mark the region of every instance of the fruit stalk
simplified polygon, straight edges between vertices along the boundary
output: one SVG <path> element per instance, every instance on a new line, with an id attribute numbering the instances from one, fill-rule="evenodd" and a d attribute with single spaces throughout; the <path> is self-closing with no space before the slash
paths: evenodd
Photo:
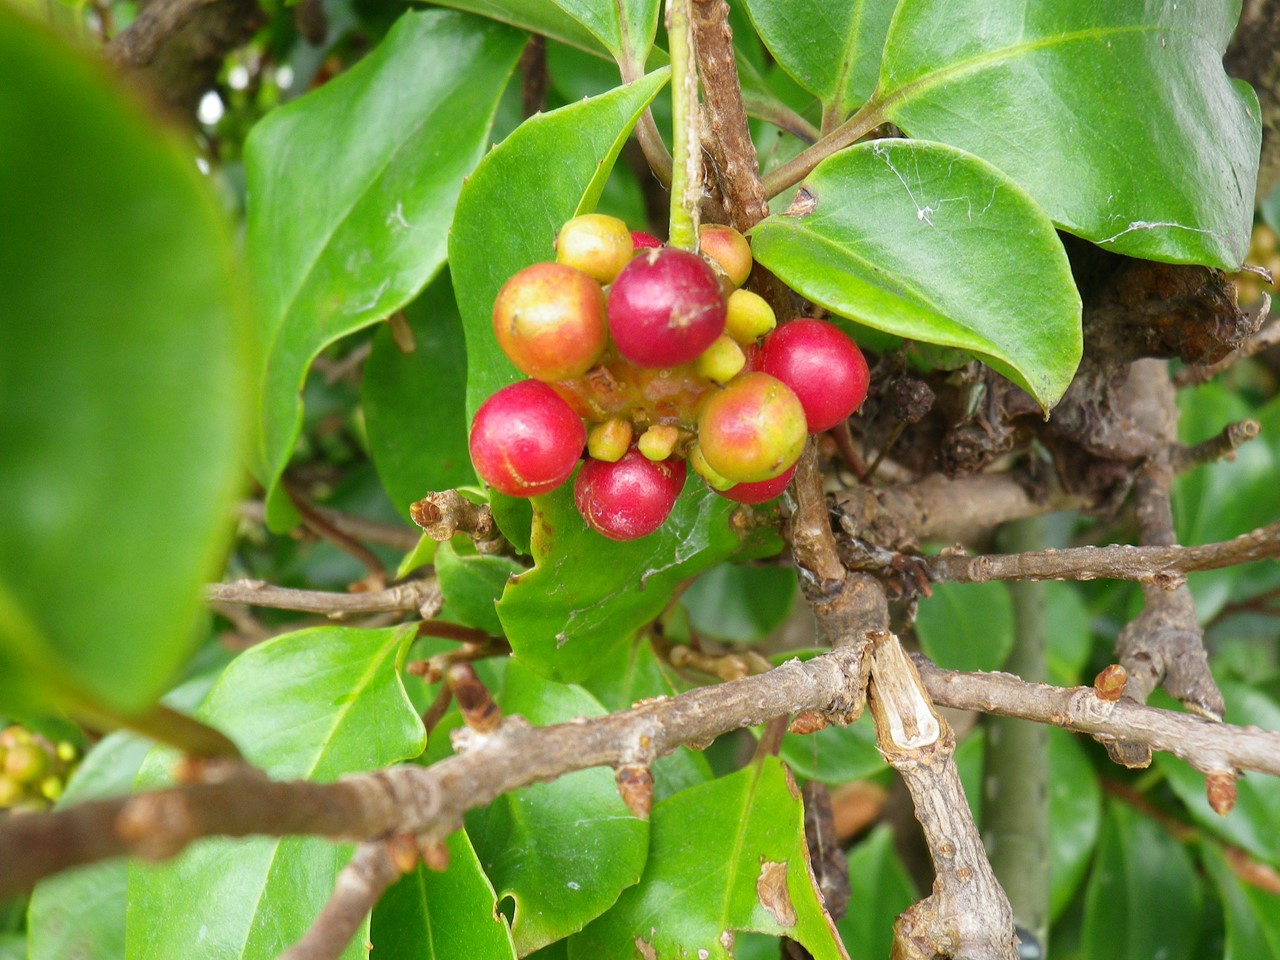
<path id="1" fill-rule="evenodd" d="M 666 22 L 669 38 L 673 111 L 673 165 L 671 191 L 669 246 L 696 252 L 698 242 L 699 200 L 702 190 L 702 157 L 698 100 L 698 80 L 688 0 L 667 0 Z"/>

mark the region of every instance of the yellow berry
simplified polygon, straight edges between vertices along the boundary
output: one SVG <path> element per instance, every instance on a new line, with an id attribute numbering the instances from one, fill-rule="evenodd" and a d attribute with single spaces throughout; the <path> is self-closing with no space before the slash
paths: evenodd
<path id="1" fill-rule="evenodd" d="M 561 229 L 556 241 L 556 262 L 579 269 L 603 284 L 611 283 L 634 255 L 634 244 L 629 230 L 624 222 L 617 218 L 601 214 L 587 214 L 568 220 Z"/>
<path id="2" fill-rule="evenodd" d="M 714 490 L 723 492 L 735 486 L 737 482 L 725 478 L 710 466 L 703 455 L 699 443 L 696 442 L 690 445 L 688 452 L 688 462 L 691 468 L 702 477 L 709 487 Z"/>
<path id="3" fill-rule="evenodd" d="M 695 363 L 695 369 L 698 374 L 714 382 L 723 384 L 733 379 L 746 366 L 746 357 L 738 343 L 728 335 L 721 335 L 698 358 Z"/>
<path id="4" fill-rule="evenodd" d="M 763 298 L 752 292 L 740 289 L 732 292 L 727 301 L 726 333 L 740 344 L 751 344 L 776 327 L 776 317 L 774 311 Z"/>
<path id="5" fill-rule="evenodd" d="M 614 463 L 622 458 L 630 446 L 633 431 L 629 421 L 613 418 L 593 426 L 588 433 L 587 449 L 591 458 L 600 461 Z"/>
<path id="6" fill-rule="evenodd" d="M 679 437 L 679 432 L 676 426 L 668 424 L 656 424 L 649 427 L 640 438 L 637 444 L 640 453 L 650 460 L 656 462 L 660 462 L 667 459 L 671 454 Z"/>

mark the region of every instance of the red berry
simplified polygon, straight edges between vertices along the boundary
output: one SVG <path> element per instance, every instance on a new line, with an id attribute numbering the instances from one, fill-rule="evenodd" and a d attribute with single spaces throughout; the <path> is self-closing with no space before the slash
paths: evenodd
<path id="1" fill-rule="evenodd" d="M 722 390 L 708 395 L 699 413 L 698 430 L 700 451 L 711 469 L 726 479 L 740 483 L 752 483 L 774 479 L 798 461 L 806 440 L 805 414 L 801 403 L 787 386 L 768 374 L 754 372 L 741 375 Z"/>
<path id="2" fill-rule="evenodd" d="M 719 282 L 710 266 L 700 257 L 687 251 L 665 247 L 639 254 L 625 267 L 611 286 L 607 303 L 608 324 L 616 347 L 625 358 L 643 367 L 664 368 L 692 362 L 724 332 L 726 308 Z"/>
<path id="3" fill-rule="evenodd" d="M 524 374 L 550 383 L 579 376 L 592 367 L 602 354 L 607 343 L 603 290 L 594 279 L 577 269 L 557 263 L 539 263 L 523 269 L 508 280 L 499 293 L 494 305 L 493 320 L 495 335 L 502 350 Z"/>
<path id="4" fill-rule="evenodd" d="M 683 460 L 672 458 L 657 462 L 651 461 L 633 447 L 616 464 L 588 459 L 576 477 L 574 492 L 577 509 L 590 527 L 606 537 L 618 541 L 634 540 L 658 530 L 669 515 L 686 480 L 686 466 Z"/>
<path id="5" fill-rule="evenodd" d="M 659 248 L 663 246 L 662 242 L 656 237 L 648 233 L 641 231 L 630 231 L 635 250 Z"/>
<path id="6" fill-rule="evenodd" d="M 579 460 L 586 441 L 586 430 L 581 420 L 561 397 L 547 385 L 535 380 L 526 380 L 503 388 L 490 397 L 477 411 L 471 427 L 470 451 L 473 464 L 483 480 L 499 492 L 515 497 L 529 497 L 553 491 L 568 478 Z"/>
<path id="7" fill-rule="evenodd" d="M 860 406 L 867 393 L 869 382 L 868 366 L 860 350 L 844 332 L 832 324 L 812 319 L 799 319 L 781 326 L 765 339 L 763 347 L 763 370 L 789 386 L 799 398 L 804 408 L 809 432 L 816 433 L 832 428 L 846 419 Z"/>
<path id="8" fill-rule="evenodd" d="M 751 483 L 740 483 L 724 491 L 717 491 L 720 495 L 737 502 L 752 505 L 765 503 L 779 496 L 789 484 L 794 475 L 796 467 L 792 465 L 788 470 L 774 479 Z"/>

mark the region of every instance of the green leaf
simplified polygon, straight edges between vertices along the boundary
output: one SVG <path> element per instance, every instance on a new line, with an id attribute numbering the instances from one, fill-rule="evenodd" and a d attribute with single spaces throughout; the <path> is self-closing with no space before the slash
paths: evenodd
<path id="1" fill-rule="evenodd" d="M 1236 805 L 1225 818 L 1212 811 L 1205 794 L 1204 776 L 1184 761 L 1163 752 L 1156 756 L 1157 767 L 1168 777 L 1169 784 L 1197 821 L 1212 834 L 1241 847 L 1274 866 L 1280 867 L 1280 835 L 1274 826 L 1280 821 L 1280 779 L 1250 773 L 1238 780 Z M 1221 688 L 1227 707 L 1227 718 L 1234 724 L 1255 726 L 1270 730 L 1280 730 L 1280 704 L 1263 692 L 1233 681 L 1222 681 Z"/>
<path id="2" fill-rule="evenodd" d="M 760 548 L 760 542 L 777 540 L 771 530 L 757 529 L 743 539 L 730 521 L 738 506 L 694 481 L 688 484 L 667 521 L 653 534 L 627 543 L 613 542 L 587 528 L 574 506 L 570 483 L 546 497 L 535 498 L 534 568 L 511 581 L 497 609 L 513 650 L 529 668 L 555 679 L 574 681 L 590 676 L 606 653 L 662 613 L 679 583 L 738 553 Z"/>
<path id="3" fill-rule="evenodd" d="M 806 90 L 818 97 L 836 119 L 843 119 L 871 95 L 878 79 L 881 56 L 890 22 L 898 0 L 747 0 L 745 4 L 758 33 L 779 65 Z"/>
<path id="4" fill-rule="evenodd" d="M 669 77 L 665 68 L 597 97 L 531 118 L 485 157 L 463 188 L 449 242 L 451 274 L 467 338 L 467 415 L 469 419 L 493 391 L 523 378 L 498 347 L 492 328 L 492 305 L 502 285 L 523 267 L 553 258 L 553 241 L 561 225 L 573 216 L 594 208 L 616 158 L 636 121 Z"/>
<path id="5" fill-rule="evenodd" d="M 500 898 L 511 897 L 515 905 L 512 932 L 518 953 L 523 955 L 577 931 L 613 904 L 622 890 L 638 881 L 644 866 L 649 838 L 649 824 L 631 815 L 620 796 L 611 771 L 594 767 L 499 797 L 486 808 L 467 813 L 467 828 L 480 859 Z M 581 687 L 556 684 L 542 679 L 513 659 L 507 666 L 499 704 L 506 715 L 521 715 L 536 727 L 605 714 L 604 708 Z"/>
<path id="6" fill-rule="evenodd" d="M 1162 960 L 1191 960 L 1201 920 L 1201 891 L 1190 859 L 1184 849 L 1156 822 L 1119 803 L 1111 803 L 1108 808 L 1098 852 L 1086 890 L 1086 907 L 1083 935 L 1084 954 L 1091 960 L 1131 960 L 1138 957 L 1158 957 Z"/>
<path id="7" fill-rule="evenodd" d="M 100 65 L 61 46 L 46 32 L 5 7 L 0 9 L 0 306 L 0 632 L 0 709 L 13 714 L 84 708 L 118 714 L 142 712 L 170 683 L 190 653 L 204 612 L 199 588 L 218 570 L 229 535 L 233 500 L 239 489 L 247 362 L 243 304 L 228 226 L 184 139 L 157 128 L 137 98 L 109 78 Z"/>
<path id="8" fill-rule="evenodd" d="M 1064 686 L 1077 685 L 1092 652 L 1093 636 L 1089 611 L 1076 584 L 1046 581 L 1043 585 L 1046 609 L 1046 622 L 1052 626 L 1048 638 L 1048 660 L 1049 678 L 1053 683 Z"/>
<path id="9" fill-rule="evenodd" d="M 466 351 L 461 322 L 447 274 L 442 274 L 404 311 L 415 343 L 413 352 L 405 354 L 397 347 L 389 325 L 383 325 L 374 337 L 371 352 L 364 369 L 361 399 L 371 456 L 389 496 L 402 515 L 408 517 L 408 505 L 429 493 L 477 483 L 470 460 L 465 403 Z"/>
<path id="10" fill-rule="evenodd" d="M 445 261 L 447 233 L 462 182 L 483 154 L 498 101 L 525 39 L 505 27 L 465 15 L 437 10 L 405 14 L 372 54 L 318 90 L 273 111 L 256 125 L 244 148 L 248 199 L 247 249 L 264 316 L 259 478 L 274 489 L 300 431 L 300 391 L 312 360 L 325 346 L 402 308 L 434 277 Z M 289 526 L 290 515 L 277 496 L 272 496 L 269 515 L 275 527 Z"/>
<path id="11" fill-rule="evenodd" d="M 964 584 L 934 584 L 932 596 L 920 602 L 916 622 L 916 632 L 924 652 L 940 666 L 960 671 L 991 671 L 1000 669 L 1012 649 L 1015 635 L 1012 602 L 1005 584 L 996 580 L 984 583 Z"/>
<path id="12" fill-rule="evenodd" d="M 867 838 L 849 851 L 848 861 L 852 892 L 846 916 L 836 924 L 846 949 L 851 957 L 880 958 L 890 957 L 892 942 L 892 926 L 897 916 L 919 898 L 914 884 L 894 849 L 892 829 L 884 823 L 873 830 Z"/>
<path id="13" fill-rule="evenodd" d="M 771 216 L 753 230 L 753 251 L 757 259 L 805 297 L 856 322 L 894 335 L 971 352 L 1030 392 L 1047 410 L 1060 398 L 1073 376 L 1082 352 L 1081 307 L 1066 255 L 1049 219 L 1022 188 L 985 161 L 944 144 L 879 139 L 836 154 L 816 167 L 803 186 L 813 200 L 812 210 Z"/>
<path id="14" fill-rule="evenodd" d="M 1068 0 L 1050 5 L 1024 0 L 992 4 L 984 0 L 902 0 L 889 30 L 877 99 L 883 115 L 914 137 L 943 141 L 982 156 L 1021 184 L 1063 229 L 1122 253 L 1147 259 L 1202 263 L 1234 271 L 1246 253 L 1252 220 L 1260 141 L 1260 113 L 1257 98 L 1247 84 L 1227 78 L 1221 61 L 1240 10 L 1239 0 L 1138 4 Z"/>
<path id="15" fill-rule="evenodd" d="M 734 774 L 678 794 L 652 808 L 650 857 L 639 885 L 623 893 L 612 910 L 569 941 L 571 959 L 642 956 L 659 958 L 696 957 L 731 960 L 733 932 L 746 931 L 787 936 L 802 943 L 816 959 L 847 958 L 815 887 L 803 834 L 803 812 L 798 790 L 779 760 L 771 757 Z"/>
<path id="16" fill-rule="evenodd" d="M 449 867 L 443 872 L 435 872 L 421 865 L 389 888 L 378 901 L 372 914 L 370 934 L 374 957 L 388 957 L 397 960 L 505 960 L 515 960 L 517 954 L 506 922 L 495 912 L 495 894 L 463 829 L 448 837 Z"/>
<path id="17" fill-rule="evenodd" d="M 1050 775 L 1050 918 L 1057 919 L 1074 897 L 1085 874 L 1097 843 L 1102 821 L 1102 796 L 1096 775 L 1077 736 L 1055 727 L 1049 727 Z"/>
<path id="18" fill-rule="evenodd" d="M 125 955 L 125 918 L 129 869 L 126 860 L 109 860 L 56 875 L 41 882 L 33 892 L 28 910 L 29 960 L 118 960 Z M 122 731 L 106 736 L 89 751 L 75 771 L 55 808 L 60 810 L 79 803 L 128 795 L 153 742 L 139 735 Z M 222 671 L 216 669 L 192 678 L 162 699 L 167 706 L 184 711 L 193 711 Z"/>
<path id="19" fill-rule="evenodd" d="M 790 613 L 797 593 L 796 573 L 789 568 L 720 564 L 696 579 L 682 595 L 681 601 L 688 611 L 690 626 L 699 634 L 715 637 L 727 642 L 746 644 L 762 640 L 780 626 Z"/>
<path id="20" fill-rule="evenodd" d="M 661 697 L 674 696 L 690 688 L 666 664 L 659 661 L 648 638 L 642 633 L 627 644 L 618 645 L 604 654 L 598 667 L 582 685 L 611 713 L 627 710 L 640 701 Z M 702 752 L 682 746 L 654 762 L 652 769 L 654 784 L 653 802 L 657 803 L 682 790 L 711 780 L 713 776 L 711 768 Z"/>
<path id="21" fill-rule="evenodd" d="M 876 745 L 875 728 L 868 712 L 848 726 L 829 726 L 812 734 L 785 734 L 779 753 L 798 776 L 830 784 L 840 784 L 870 777 L 884 769 L 886 764 Z"/>
<path id="22" fill-rule="evenodd" d="M 418 755 L 425 744 L 424 729 L 400 682 L 398 670 L 414 631 L 412 626 L 382 629 L 323 627 L 283 635 L 249 649 L 232 662 L 198 711 L 198 718 L 230 735 L 250 761 L 277 779 L 304 778 L 330 782 L 347 773 L 376 769 Z M 332 892 L 335 878 L 350 856 L 350 847 L 308 837 L 205 840 L 165 865 L 130 863 L 126 960 L 160 960 L 193 956 L 272 959 L 302 936 Z M 163 784 L 174 755 L 158 749 L 150 754 L 137 781 L 141 788 Z M 368 922 L 341 956 L 346 960 L 365 956 Z"/>
<path id="23" fill-rule="evenodd" d="M 1222 960 L 1277 960 L 1280 956 L 1280 896 L 1251 885 L 1243 884 L 1232 871 L 1218 845 L 1203 841 L 1199 849 L 1208 874 L 1217 888 L 1224 910 L 1226 925 L 1226 947 Z"/>
<path id="24" fill-rule="evenodd" d="M 482 630 L 492 636 L 502 636 L 503 630 L 495 606 L 510 578 L 525 571 L 525 567 L 516 561 L 503 556 L 459 556 L 450 542 L 439 543 L 435 556 L 436 573 L 449 617 L 463 624 Z"/>

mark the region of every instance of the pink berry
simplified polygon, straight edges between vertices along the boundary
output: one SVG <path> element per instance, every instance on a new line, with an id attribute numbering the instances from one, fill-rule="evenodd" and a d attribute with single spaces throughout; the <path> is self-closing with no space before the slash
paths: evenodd
<path id="1" fill-rule="evenodd" d="M 779 496 L 789 484 L 794 475 L 796 467 L 794 465 L 781 475 L 772 479 L 753 483 L 740 483 L 724 491 L 717 491 L 720 495 L 739 503 L 755 505 L 765 503 Z"/>
<path id="2" fill-rule="evenodd" d="M 752 372 L 740 375 L 723 389 L 710 394 L 703 402 L 698 417 L 698 442 L 701 453 L 712 470 L 727 480 L 743 483 L 755 483 L 774 479 L 794 465 L 803 450 L 807 435 L 804 409 L 797 397 L 785 384 L 765 373 Z"/>
<path id="3" fill-rule="evenodd" d="M 499 492 L 515 497 L 530 497 L 546 493 L 558 487 L 569 477 L 579 460 L 586 441 L 586 430 L 580 418 L 552 388 L 537 380 L 526 380 L 503 388 L 491 396 L 476 413 L 470 433 L 470 451 L 473 464 L 483 480 Z"/>
<path id="4" fill-rule="evenodd" d="M 493 311 L 493 326 L 499 346 L 516 367 L 526 375 L 548 383 L 579 376 L 592 368 L 607 346 L 607 331 L 604 314 L 604 296 L 599 283 L 581 270 L 559 263 L 538 263 L 522 270 L 509 279 L 499 292 Z"/>
<path id="5" fill-rule="evenodd" d="M 642 231 L 631 231 L 631 235 L 634 247 L 637 251 L 643 249 L 652 249 L 659 248 L 663 246 L 662 242 L 656 236 Z"/>
<path id="6" fill-rule="evenodd" d="M 608 325 L 616 347 L 625 358 L 642 367 L 665 368 L 692 362 L 725 331 L 726 308 L 719 281 L 711 267 L 700 257 L 687 251 L 666 247 L 637 254 L 617 277 L 610 289 L 607 302 Z"/>
<path id="7" fill-rule="evenodd" d="M 810 433 L 818 433 L 836 426 L 852 414 L 861 404 L 867 393 L 869 382 L 868 366 L 860 350 L 844 332 L 832 324 L 812 319 L 799 319 L 783 325 L 769 335 L 763 343 L 763 370 L 789 386 L 801 401 Z"/>
<path id="8" fill-rule="evenodd" d="M 686 480 L 686 466 L 683 460 L 672 458 L 657 462 L 651 461 L 633 448 L 615 463 L 587 459 L 576 478 L 574 492 L 577 509 L 590 527 L 607 538 L 618 541 L 628 541 L 650 534 L 659 528 L 669 515 Z"/>

